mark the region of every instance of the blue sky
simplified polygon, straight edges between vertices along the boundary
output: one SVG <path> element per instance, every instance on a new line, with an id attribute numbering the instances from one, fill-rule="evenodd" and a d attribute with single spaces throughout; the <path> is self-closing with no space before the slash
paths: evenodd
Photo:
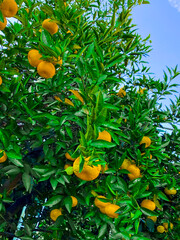
<path id="1" fill-rule="evenodd" d="M 150 34 L 151 35 L 152 45 L 151 43 L 153 49 L 149 55 L 149 58 L 146 59 L 149 63 L 151 67 L 151 72 L 155 73 L 155 76 L 162 79 L 163 75 L 163 70 L 165 70 L 167 65 L 169 68 L 174 67 L 178 64 L 178 69 L 180 72 L 180 0 L 150 0 L 151 4 L 140 5 L 134 8 L 132 12 L 133 23 L 137 25 L 138 31 L 144 38 Z M 173 81 L 180 84 L 180 77 L 178 77 Z M 180 91 L 180 88 L 177 89 Z M 168 104 L 168 101 L 165 102 Z"/>

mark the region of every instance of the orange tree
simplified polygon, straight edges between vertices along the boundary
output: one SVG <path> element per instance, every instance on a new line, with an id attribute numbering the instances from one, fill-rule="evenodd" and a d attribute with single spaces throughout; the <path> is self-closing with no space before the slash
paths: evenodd
<path id="1" fill-rule="evenodd" d="M 3 239 L 11 239 L 16 236 L 22 239 L 135 239 L 178 239 L 179 233 L 178 220 L 179 210 L 179 156 L 180 150 L 179 111 L 180 99 L 176 98 L 169 108 L 163 109 L 159 103 L 166 95 L 173 94 L 177 85 L 171 81 L 180 74 L 177 69 L 168 69 L 161 81 L 151 77 L 148 65 L 144 60 L 150 51 L 149 38 L 144 39 L 137 33 L 131 17 L 131 9 L 139 4 L 148 4 L 146 0 L 119 0 L 115 1 L 77 0 L 64 2 L 60 0 L 53 1 L 17 0 L 0 0 L 0 42 L 1 46 L 0 73 L 0 173 L 1 180 L 0 193 L 0 234 Z M 8 18 L 14 16 L 15 22 Z"/>

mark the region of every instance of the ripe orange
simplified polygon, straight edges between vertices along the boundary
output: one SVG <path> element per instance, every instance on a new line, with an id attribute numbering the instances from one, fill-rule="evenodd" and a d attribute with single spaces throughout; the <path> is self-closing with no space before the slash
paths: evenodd
<path id="1" fill-rule="evenodd" d="M 1 10 L 3 15 L 5 16 L 3 17 L 14 17 L 16 14 L 18 10 L 18 8 L 17 3 L 13 0 L 3 0 L 3 1 L 0 5 L 0 10 Z"/>
<path id="2" fill-rule="evenodd" d="M 31 66 L 36 67 L 37 67 L 39 63 L 40 63 L 44 60 L 39 59 L 43 57 L 42 56 L 39 52 L 38 50 L 34 49 L 33 49 L 29 51 L 28 54 L 28 60 Z"/>
<path id="3" fill-rule="evenodd" d="M 165 229 L 166 232 L 168 232 L 169 224 L 170 226 L 171 231 L 173 229 L 173 225 L 170 221 L 170 224 L 166 223 L 163 223 L 163 225 Z"/>
<path id="4" fill-rule="evenodd" d="M 108 133 L 110 132 L 108 132 L 104 130 L 105 131 L 99 132 L 99 136 L 98 136 L 97 140 L 104 140 L 110 142 L 111 142 L 111 135 Z"/>
<path id="5" fill-rule="evenodd" d="M 140 169 L 134 164 L 130 165 L 128 168 L 127 166 L 127 170 L 131 173 L 129 174 L 128 175 L 129 179 L 132 180 L 133 180 L 140 177 L 141 176 Z"/>
<path id="6" fill-rule="evenodd" d="M 145 136 L 144 136 L 141 141 L 140 144 L 141 146 L 141 144 L 145 144 L 145 148 L 149 147 L 151 144 L 151 139 L 149 137 Z"/>
<path id="7" fill-rule="evenodd" d="M 155 203 L 153 201 L 146 199 L 144 199 L 141 203 L 141 207 L 146 208 L 152 211 L 154 211 L 156 207 Z"/>
<path id="8" fill-rule="evenodd" d="M 53 209 L 50 213 L 50 218 L 54 221 L 56 221 L 59 216 L 62 215 L 62 209 Z"/>
<path id="9" fill-rule="evenodd" d="M 0 20 L 0 30 L 4 30 L 7 24 L 7 20 L 4 16 L 4 22 L 1 22 Z"/>
<path id="10" fill-rule="evenodd" d="M 105 207 L 111 203 L 109 202 L 104 202 L 99 199 L 106 199 L 106 197 L 100 195 L 96 197 L 94 202 L 95 206 L 99 207 L 97 208 L 104 207 Z"/>
<path id="11" fill-rule="evenodd" d="M 177 191 L 175 188 L 169 189 L 166 187 L 164 190 L 165 194 L 170 195 L 174 195 L 178 192 Z"/>
<path id="12" fill-rule="evenodd" d="M 105 211 L 106 215 L 107 215 L 112 218 L 116 218 L 120 215 L 118 213 L 114 213 L 119 209 L 121 208 L 117 205 L 113 204 L 110 204 L 105 207 Z"/>
<path id="13" fill-rule="evenodd" d="M 2 83 L 2 77 L 0 75 L 0 86 Z"/>
<path id="14" fill-rule="evenodd" d="M 5 152 L 5 151 L 0 149 L 0 153 L 2 154 L 3 152 L 3 156 L 1 157 L 0 158 L 0 163 L 2 163 L 6 161 L 7 160 L 7 156 Z"/>
<path id="15" fill-rule="evenodd" d="M 77 206 L 78 202 L 77 198 L 73 196 L 71 196 L 72 200 L 72 207 L 73 207 Z"/>
<path id="16" fill-rule="evenodd" d="M 124 159 L 124 160 L 120 168 L 121 169 L 126 169 L 131 165 L 131 161 L 128 159 Z"/>
<path id="17" fill-rule="evenodd" d="M 126 92 L 122 87 L 117 94 L 118 96 L 122 98 L 126 96 Z"/>
<path id="18" fill-rule="evenodd" d="M 45 19 L 42 24 L 42 27 L 45 29 L 52 35 L 58 32 L 58 25 L 54 22 L 50 20 L 52 19 Z"/>
<path id="19" fill-rule="evenodd" d="M 68 160 L 73 161 L 76 159 L 74 158 L 72 158 L 68 152 L 64 154 L 66 155 L 65 156 Z"/>
<path id="20" fill-rule="evenodd" d="M 161 225 L 160 224 L 157 228 L 157 232 L 162 233 L 165 231 L 165 228 Z"/>
<path id="21" fill-rule="evenodd" d="M 95 179 L 99 176 L 101 168 L 101 165 L 93 166 L 94 165 L 89 165 L 89 161 L 90 157 L 86 158 L 85 157 L 85 162 L 83 168 L 81 172 L 79 172 L 80 158 L 79 156 L 74 162 L 73 164 L 74 174 L 79 178 L 83 180 L 90 181 L 94 180 Z"/>
<path id="22" fill-rule="evenodd" d="M 57 60 L 54 56 L 53 58 L 53 62 L 52 62 L 55 66 L 57 64 L 62 65 L 62 58 L 58 57 Z"/>
<path id="23" fill-rule="evenodd" d="M 147 218 L 151 219 L 154 223 L 155 222 L 157 221 L 157 216 L 148 216 Z"/>
<path id="24" fill-rule="evenodd" d="M 53 64 L 49 62 L 45 61 L 43 61 L 39 63 L 37 67 L 37 71 L 40 76 L 47 79 L 50 78 L 52 78 L 55 74 L 55 68 Z"/>

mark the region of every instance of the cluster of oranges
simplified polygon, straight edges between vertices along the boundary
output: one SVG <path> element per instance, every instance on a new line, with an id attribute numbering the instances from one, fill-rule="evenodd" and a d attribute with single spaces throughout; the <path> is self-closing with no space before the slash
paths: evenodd
<path id="1" fill-rule="evenodd" d="M 37 71 L 40 76 L 46 79 L 51 78 L 55 75 L 56 71 L 55 66 L 57 64 L 62 65 L 62 60 L 60 57 L 57 59 L 53 57 L 52 62 L 42 60 L 42 54 L 40 54 L 38 50 L 34 49 L 33 49 L 28 52 L 28 60 L 31 66 L 36 67 L 37 67 Z M 55 22 L 50 19 L 45 19 L 42 24 L 42 28 L 46 29 L 51 35 L 55 34 L 58 30 L 58 26 Z"/>
<path id="2" fill-rule="evenodd" d="M 53 209 L 50 213 L 50 218 L 54 221 L 56 221 L 59 216 L 63 215 L 62 212 L 63 211 L 61 207 L 60 209 Z M 72 203 L 72 207 L 76 207 L 77 206 L 78 202 L 77 198 L 73 196 L 71 196 Z"/>
<path id="3" fill-rule="evenodd" d="M 3 1 L 0 5 L 0 11 L 2 12 L 4 19 L 4 20 L 2 23 L 0 20 L 0 30 L 4 30 L 4 28 L 5 28 L 7 24 L 7 19 L 5 18 L 13 17 L 15 16 L 18 10 L 18 8 L 17 3 L 13 0 L 3 0 Z"/>

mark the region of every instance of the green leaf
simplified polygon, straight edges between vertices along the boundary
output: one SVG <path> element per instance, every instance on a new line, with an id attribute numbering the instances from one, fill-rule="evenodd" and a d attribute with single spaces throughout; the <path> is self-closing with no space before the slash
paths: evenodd
<path id="1" fill-rule="evenodd" d="M 121 178 L 119 178 L 121 177 L 117 178 L 118 186 L 122 191 L 126 193 L 128 189 L 127 186 L 126 182 Z"/>
<path id="2" fill-rule="evenodd" d="M 157 195 L 159 195 L 157 196 L 166 201 L 169 201 L 168 197 L 161 191 L 159 191 Z"/>
<path id="3" fill-rule="evenodd" d="M 115 145 L 117 144 L 113 143 L 103 140 L 97 140 L 92 142 L 91 141 L 90 146 L 92 146 L 98 148 L 111 148 L 117 146 Z"/>
<path id="4" fill-rule="evenodd" d="M 19 167 L 24 167 L 23 163 L 19 160 L 17 159 L 10 159 L 12 158 L 8 159 L 15 165 Z"/>
<path id="5" fill-rule="evenodd" d="M 55 205 L 60 202 L 63 198 L 63 196 L 59 195 L 55 196 L 54 196 L 50 198 L 47 202 L 43 204 L 43 206 L 47 206 L 51 207 Z"/>
<path id="6" fill-rule="evenodd" d="M 104 234 L 105 236 L 105 234 L 107 230 L 107 223 L 104 223 L 99 230 L 98 238 L 101 238 Z"/>
<path id="7" fill-rule="evenodd" d="M 157 216 L 159 215 L 155 212 L 148 209 L 142 207 L 141 209 L 142 213 L 148 216 Z"/>
<path id="8" fill-rule="evenodd" d="M 0 130 L 0 140 L 3 144 L 5 148 L 7 148 L 9 144 L 9 139 L 5 132 L 5 131 Z"/>
<path id="9" fill-rule="evenodd" d="M 79 173 L 81 173 L 83 169 L 85 161 L 84 157 L 81 155 L 80 156 L 80 160 L 79 169 Z"/>
<path id="10" fill-rule="evenodd" d="M 51 185 L 54 191 L 56 189 L 58 182 L 55 178 L 51 177 L 50 180 Z"/>
<path id="11" fill-rule="evenodd" d="M 7 152 L 6 153 L 8 157 L 9 158 L 16 159 L 20 160 L 18 159 L 22 159 L 22 155 L 18 153 L 13 150 L 11 150 Z"/>
<path id="12" fill-rule="evenodd" d="M 103 123 L 102 126 L 115 130 L 120 130 L 119 127 L 121 125 L 114 123 Z"/>
<path id="13" fill-rule="evenodd" d="M 25 172 L 24 174 L 23 172 L 22 179 L 23 183 L 26 189 L 26 191 L 29 191 L 31 188 L 31 183 L 32 179 L 30 175 Z"/>
<path id="14" fill-rule="evenodd" d="M 69 213 L 71 212 L 72 206 L 72 198 L 69 196 L 65 198 L 64 201 L 65 206 Z"/>

